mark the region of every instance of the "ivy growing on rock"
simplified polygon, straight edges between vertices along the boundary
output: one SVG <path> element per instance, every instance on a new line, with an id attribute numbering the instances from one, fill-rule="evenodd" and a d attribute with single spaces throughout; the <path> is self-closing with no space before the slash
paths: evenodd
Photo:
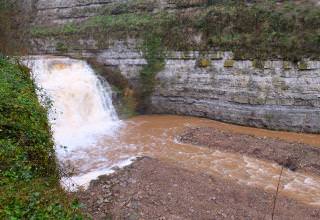
<path id="1" fill-rule="evenodd" d="M 142 87 L 140 91 L 141 95 L 142 104 L 139 111 L 146 111 L 148 107 L 147 104 L 150 103 L 150 97 L 153 91 L 156 84 L 156 74 L 162 70 L 165 66 L 165 51 L 163 47 L 163 43 L 161 38 L 157 35 L 153 33 L 145 35 L 141 48 L 142 52 L 147 64 L 143 66 L 141 72 L 140 70 L 140 75 Z"/>

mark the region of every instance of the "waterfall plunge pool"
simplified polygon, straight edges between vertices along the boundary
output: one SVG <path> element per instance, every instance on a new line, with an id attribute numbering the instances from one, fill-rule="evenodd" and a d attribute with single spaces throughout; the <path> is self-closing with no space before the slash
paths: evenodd
<path id="1" fill-rule="evenodd" d="M 270 190 L 275 190 L 281 167 L 275 163 L 268 161 L 260 160 L 239 154 L 228 153 L 208 148 L 179 143 L 176 138 L 185 129 L 191 127 L 214 127 L 222 130 L 259 136 L 284 139 L 290 141 L 295 141 L 320 144 L 320 135 L 312 135 L 270 131 L 259 129 L 229 125 L 211 120 L 191 117 L 162 115 L 142 116 L 135 117 L 125 121 L 120 121 L 112 104 L 110 87 L 108 83 L 100 80 L 89 65 L 84 61 L 61 57 L 44 56 L 28 57 L 27 65 L 31 67 L 34 79 L 39 88 L 38 95 L 42 103 L 46 103 L 49 99 L 52 105 L 49 112 L 49 118 L 56 147 L 57 158 L 63 167 L 72 169 L 73 176 L 61 178 L 62 183 L 69 191 L 87 187 L 90 181 L 101 175 L 112 173 L 115 167 L 122 167 L 128 165 L 137 157 L 148 156 L 175 163 L 184 168 L 213 175 L 222 178 L 227 178 L 239 183 Z M 287 196 L 314 205 L 320 205 L 320 177 L 285 169 L 283 173 L 281 192 Z"/>

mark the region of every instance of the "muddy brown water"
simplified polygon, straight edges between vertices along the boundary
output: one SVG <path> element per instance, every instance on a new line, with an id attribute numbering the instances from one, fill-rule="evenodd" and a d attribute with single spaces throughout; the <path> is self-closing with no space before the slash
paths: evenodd
<path id="1" fill-rule="evenodd" d="M 183 168 L 201 173 L 206 173 L 221 178 L 226 178 L 238 183 L 275 192 L 281 167 L 272 162 L 252 158 L 240 154 L 223 152 L 208 148 L 179 143 L 176 138 L 187 128 L 202 127 L 212 127 L 233 133 L 249 134 L 261 137 L 277 138 L 292 142 L 298 142 L 320 147 L 320 135 L 301 134 L 263 130 L 226 124 L 206 119 L 188 117 L 164 115 L 140 116 L 124 121 L 122 126 L 116 133 L 112 132 L 121 124 L 117 118 L 110 97 L 111 92 L 107 85 L 100 82 L 89 65 L 82 61 L 73 60 L 68 58 L 48 57 L 34 57 L 32 64 L 33 74 L 38 85 L 50 94 L 58 114 L 48 116 L 57 116 L 57 120 L 53 117 L 51 121 L 57 146 L 69 146 L 69 150 L 63 148 L 55 148 L 60 162 L 73 166 L 75 175 L 70 179 L 76 183 L 85 183 L 99 175 L 108 173 L 113 166 L 127 164 L 128 159 L 140 156 L 148 156 L 176 164 Z M 280 190 L 281 194 L 308 204 L 320 206 L 320 177 L 300 172 L 295 172 L 284 169 Z M 95 137 L 90 136 L 95 134 L 105 134 Z"/>
<path id="2" fill-rule="evenodd" d="M 282 167 L 269 161 L 260 160 L 237 154 L 223 152 L 209 148 L 179 143 L 177 140 L 178 135 L 188 128 L 203 127 L 212 127 L 233 133 L 249 134 L 260 137 L 276 138 L 292 142 L 298 142 L 320 147 L 320 135 L 291 133 L 287 132 L 280 132 L 232 125 L 206 119 L 191 117 L 163 115 L 153 115 L 151 116 L 139 116 L 125 121 L 123 126 L 119 131 L 116 136 L 110 137 L 111 136 L 102 137 L 99 142 L 95 146 L 74 152 L 72 158 L 69 159 L 79 175 L 93 171 L 102 167 L 109 167 L 121 161 L 131 157 L 144 156 L 148 156 L 173 163 L 189 170 L 205 173 L 221 178 L 226 178 L 238 183 L 260 188 L 269 191 L 275 191 L 277 186 L 279 175 Z M 320 177 L 300 172 L 294 172 L 284 168 L 280 189 L 280 194 L 311 205 L 320 206 Z"/>

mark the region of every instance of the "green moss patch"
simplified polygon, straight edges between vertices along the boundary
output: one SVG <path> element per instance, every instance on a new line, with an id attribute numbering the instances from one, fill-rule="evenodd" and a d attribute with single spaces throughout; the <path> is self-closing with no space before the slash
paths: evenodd
<path id="1" fill-rule="evenodd" d="M 211 64 L 210 60 L 206 58 L 200 58 L 197 62 L 197 66 L 201 68 L 206 68 L 210 66 Z"/>
<path id="2" fill-rule="evenodd" d="M 60 52 L 67 52 L 68 51 L 68 47 L 63 43 L 62 42 L 58 42 L 56 45 L 56 50 Z"/>
<path id="3" fill-rule="evenodd" d="M 235 60 L 225 60 L 224 65 L 224 67 L 229 68 L 233 67 L 235 63 Z"/>
<path id="4" fill-rule="evenodd" d="M 307 62 L 303 61 L 300 61 L 298 64 L 298 69 L 301 70 L 308 70 L 309 68 Z"/>
<path id="5" fill-rule="evenodd" d="M 253 67 L 260 69 L 264 69 L 265 63 L 265 62 L 261 60 L 255 59 L 255 61 L 254 59 L 252 63 Z"/>
<path id="6" fill-rule="evenodd" d="M 156 33 L 151 33 L 144 36 L 144 40 L 141 46 L 141 50 L 143 51 L 143 55 L 146 61 L 147 61 L 147 65 L 144 65 L 140 73 L 141 86 L 140 93 L 140 98 L 142 101 L 139 107 L 140 112 L 144 112 L 148 110 L 149 105 L 150 101 L 150 97 L 155 88 L 156 82 L 155 78 L 157 73 L 164 69 L 165 65 L 165 52 L 163 46 L 162 47 L 163 42 L 161 37 L 158 37 Z"/>
<path id="7" fill-rule="evenodd" d="M 292 63 L 288 61 L 283 61 L 283 69 L 288 70 L 292 69 Z"/>
<path id="8" fill-rule="evenodd" d="M 0 57 L 0 219 L 82 219 L 81 214 L 78 212 L 80 205 L 66 194 L 60 187 L 59 181 L 60 177 L 56 161 L 50 129 L 48 123 L 46 109 L 39 104 L 35 91 L 35 86 L 29 74 L 29 69 L 15 61 L 4 57 Z"/>

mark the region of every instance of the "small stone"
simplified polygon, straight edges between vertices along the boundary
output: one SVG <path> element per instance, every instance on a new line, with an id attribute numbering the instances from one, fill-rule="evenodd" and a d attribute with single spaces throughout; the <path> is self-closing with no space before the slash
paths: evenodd
<path id="1" fill-rule="evenodd" d="M 128 220 L 138 220 L 139 219 L 139 215 L 138 214 L 133 212 L 134 213 L 130 213 L 128 217 Z"/>

